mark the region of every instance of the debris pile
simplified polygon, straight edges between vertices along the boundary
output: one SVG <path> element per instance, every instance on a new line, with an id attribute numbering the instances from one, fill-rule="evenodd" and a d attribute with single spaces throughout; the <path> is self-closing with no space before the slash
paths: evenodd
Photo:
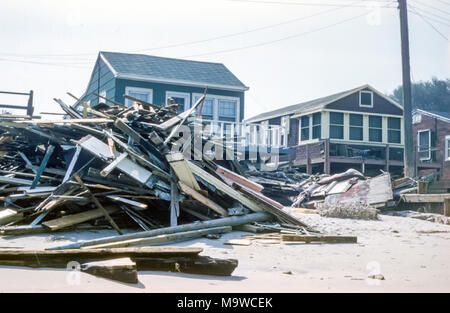
<path id="1" fill-rule="evenodd" d="M 311 176 L 302 183 L 302 190 L 293 203 L 293 207 L 301 207 L 311 209 L 316 209 L 323 207 L 327 210 L 341 207 L 344 204 L 351 204 L 353 208 L 358 207 L 364 208 L 368 206 L 378 208 L 386 206 L 393 198 L 390 175 L 386 173 L 373 178 L 367 178 L 361 173 L 354 169 L 350 169 L 345 172 L 329 176 L 319 175 Z"/>
<path id="2" fill-rule="evenodd" d="M 45 120 L 20 117 L 12 115 L 0 120 L 0 152 L 3 156 L 0 160 L 0 200 L 4 209 L 0 211 L 1 234 L 6 235 L 16 235 L 53 232 L 81 227 L 109 226 L 115 229 L 119 236 L 95 243 L 95 247 L 127 247 L 145 244 L 161 244 L 166 242 L 190 239 L 214 233 L 218 234 L 230 231 L 231 227 L 256 222 L 276 220 L 280 223 L 298 226 L 301 233 L 309 228 L 295 216 L 284 210 L 284 206 L 267 195 L 289 189 L 294 180 L 285 176 L 286 187 L 277 183 L 264 195 L 264 186 L 243 176 L 236 161 L 238 152 L 223 143 L 216 143 L 209 132 L 195 132 L 196 127 L 203 127 L 202 122 L 193 115 L 200 115 L 205 94 L 190 109 L 182 113 L 177 113 L 177 105 L 173 104 L 161 107 L 127 96 L 135 103 L 130 108 L 102 96 L 110 105 L 103 103 L 91 108 L 84 102 L 81 112 L 55 98 L 66 114 L 65 120 Z M 217 161 L 208 154 L 218 155 L 218 149 L 224 155 L 232 153 L 231 161 L 223 160 Z M 141 228 L 141 232 L 124 235 L 122 228 L 132 225 Z M 201 149 L 211 141 L 215 144 L 208 152 L 198 151 L 198 141 Z M 189 134 L 181 144 L 179 134 L 187 129 Z M 272 184 L 264 178 L 258 177 L 267 186 Z"/>

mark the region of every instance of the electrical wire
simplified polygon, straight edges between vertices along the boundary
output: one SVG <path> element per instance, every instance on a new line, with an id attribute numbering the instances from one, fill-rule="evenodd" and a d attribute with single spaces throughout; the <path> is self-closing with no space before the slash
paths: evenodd
<path id="1" fill-rule="evenodd" d="M 434 30 L 444 39 L 448 42 L 449 41 L 447 37 L 438 30 L 431 22 L 427 20 L 427 18 L 422 15 L 415 7 L 411 6 L 410 6 L 415 13 L 420 17 L 421 17 L 423 21 L 424 21 Z"/>

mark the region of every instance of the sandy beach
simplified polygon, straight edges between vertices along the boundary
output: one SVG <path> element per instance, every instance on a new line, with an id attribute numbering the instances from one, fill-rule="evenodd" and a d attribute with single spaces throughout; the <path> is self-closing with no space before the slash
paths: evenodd
<path id="1" fill-rule="evenodd" d="M 220 277 L 161 272 L 139 272 L 139 285 L 124 284 L 81 273 L 76 273 L 61 269 L 33 269 L 18 267 L 0 267 L 0 292 L 289 292 L 450 292 L 450 226 L 410 218 L 381 215 L 379 221 L 368 221 L 326 218 L 313 214 L 296 214 L 305 222 L 314 228 L 327 234 L 352 235 L 358 237 L 358 244 L 271 244 L 261 240 L 256 240 L 249 246 L 229 246 L 222 243 L 233 238 L 238 238 L 247 233 L 239 232 L 227 233 L 217 240 L 203 238 L 173 245 L 202 247 L 205 251 L 201 254 L 219 258 L 235 258 L 239 260 L 239 265 L 231 277 Z M 58 246 L 83 240 L 114 235 L 114 230 L 72 232 L 16 237 L 0 237 L 0 249 L 14 248 L 37 249 Z M 385 280 L 371 279 L 367 276 L 381 274 Z"/>

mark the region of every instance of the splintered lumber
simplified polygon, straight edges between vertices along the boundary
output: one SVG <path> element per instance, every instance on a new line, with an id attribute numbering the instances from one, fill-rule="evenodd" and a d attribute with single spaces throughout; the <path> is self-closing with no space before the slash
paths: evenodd
<path id="1" fill-rule="evenodd" d="M 66 216 L 56 219 L 44 222 L 42 224 L 47 227 L 51 230 L 54 231 L 67 227 L 85 222 L 94 219 L 104 216 L 104 212 L 101 208 L 92 210 Z M 114 213 L 114 212 L 118 211 L 117 207 L 104 208 L 110 214 Z"/>
<path id="2" fill-rule="evenodd" d="M 269 214 L 263 213 L 252 213 L 241 216 L 234 216 L 211 220 L 170 227 L 161 228 L 148 231 L 109 237 L 91 240 L 53 248 L 51 249 L 75 249 L 108 243 L 121 242 L 119 241 L 151 237 L 167 234 L 171 234 L 179 232 L 184 232 L 194 230 L 224 226 L 236 226 L 256 222 L 270 221 L 272 218 Z"/>
<path id="3" fill-rule="evenodd" d="M 10 265 L 32 267 L 41 267 L 66 268 L 68 263 L 74 261 L 81 264 L 89 262 L 119 258 L 147 258 L 196 257 L 204 249 L 193 247 L 181 247 L 161 246 L 159 247 L 118 248 L 116 249 L 81 249 L 59 250 L 0 250 L 0 265 Z"/>
<path id="4" fill-rule="evenodd" d="M 185 159 L 182 153 L 173 153 L 168 155 L 167 153 L 166 158 L 179 180 L 192 189 L 199 191 L 201 190 Z"/>
<path id="5" fill-rule="evenodd" d="M 244 177 L 233 172 L 227 169 L 220 166 L 218 166 L 216 170 L 216 173 L 220 175 L 225 180 L 229 180 L 239 185 L 244 186 L 253 190 L 257 192 L 260 192 L 265 188 L 261 185 L 256 183 L 249 180 Z"/>
<path id="6" fill-rule="evenodd" d="M 286 234 L 282 234 L 281 237 L 282 241 L 293 242 L 303 242 L 307 243 L 314 242 L 337 243 L 357 243 L 357 237 L 353 236 L 339 236 L 317 235 L 319 236 L 311 235 L 302 235 Z"/>
<path id="7" fill-rule="evenodd" d="M 84 190 L 87 191 L 90 197 L 97 207 L 97 208 L 103 212 L 103 214 L 108 221 L 115 230 L 121 235 L 122 235 L 122 233 L 120 229 L 111 217 L 109 213 L 98 200 L 91 191 L 84 183 L 81 179 L 76 173 L 74 177 Z"/>
<path id="8" fill-rule="evenodd" d="M 261 207 L 253 201 L 243 196 L 242 194 L 225 183 L 221 181 L 193 163 L 188 161 L 189 166 L 194 174 L 209 183 L 222 192 L 235 199 L 253 211 L 257 212 L 261 212 L 263 211 Z"/>
<path id="9" fill-rule="evenodd" d="M 80 140 L 79 145 L 84 149 L 85 149 L 99 158 L 105 160 L 113 159 L 117 156 L 112 155 L 108 145 L 96 138 L 92 136 L 88 135 Z M 152 175 L 152 173 L 141 166 L 135 163 L 126 157 L 117 164 L 116 167 L 125 174 L 131 177 L 141 183 L 146 184 Z"/>
<path id="10" fill-rule="evenodd" d="M 219 205 L 217 204 L 213 201 L 209 199 L 187 185 L 180 181 L 179 183 L 180 187 L 183 191 L 184 192 L 189 195 L 196 200 L 223 216 L 228 216 L 228 212 L 223 208 Z"/>
<path id="11" fill-rule="evenodd" d="M 200 256 L 193 258 L 182 257 L 172 258 L 144 258 L 138 257 L 133 260 L 137 263 L 138 271 L 154 271 L 154 270 L 184 273 L 205 275 L 226 276 L 230 276 L 238 265 L 238 260 L 234 259 L 217 259 L 205 256 Z"/>
<path id="12" fill-rule="evenodd" d="M 129 258 L 121 258 L 117 259 L 113 259 L 102 261 L 98 261 L 85 263 L 81 265 L 81 272 L 87 273 L 92 275 L 110 279 L 126 283 L 130 283 L 134 284 L 138 283 L 138 279 L 137 268 L 136 263 Z"/>
<path id="13" fill-rule="evenodd" d="M 106 248 L 115 248 L 137 246 L 142 245 L 159 244 L 171 242 L 176 242 L 185 241 L 201 237 L 210 234 L 217 234 L 229 232 L 233 229 L 229 226 L 223 226 L 221 227 L 215 227 L 209 228 L 176 233 L 170 234 L 164 234 L 152 237 L 141 238 L 128 240 L 117 242 L 95 245 L 89 248 L 95 249 Z M 83 247 L 80 249 L 84 249 Z"/>

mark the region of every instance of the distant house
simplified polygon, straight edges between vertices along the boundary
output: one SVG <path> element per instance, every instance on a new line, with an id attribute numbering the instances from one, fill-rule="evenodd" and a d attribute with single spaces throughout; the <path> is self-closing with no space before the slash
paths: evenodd
<path id="1" fill-rule="evenodd" d="M 440 180 L 444 181 L 448 181 L 448 187 L 442 192 L 450 192 L 450 113 L 446 112 L 438 112 L 418 109 L 413 111 L 413 132 L 414 144 L 417 152 L 416 159 L 418 174 L 424 174 L 435 171 L 440 172 Z"/>
<path id="2" fill-rule="evenodd" d="M 351 167 L 358 168 L 367 173 L 379 174 L 381 169 L 401 173 L 403 169 L 404 137 L 403 130 L 403 110 L 402 106 L 369 85 L 365 85 L 360 87 L 317 99 L 289 106 L 261 114 L 245 121 L 250 124 L 258 124 L 258 129 L 252 137 L 261 145 L 278 146 L 295 150 L 295 154 L 288 159 L 293 166 L 305 168 L 306 172 L 323 172 L 327 173 L 339 171 Z M 268 132 L 264 130 L 278 124 L 281 128 L 274 128 Z"/>
<path id="3" fill-rule="evenodd" d="M 230 71 L 223 64 L 159 57 L 147 55 L 110 52 L 100 52 L 92 72 L 86 91 L 81 99 L 93 106 L 99 103 L 99 98 L 93 94 L 96 93 L 118 102 L 130 106 L 132 101 L 123 99 L 125 94 L 141 100 L 161 106 L 167 103 L 168 98 L 172 98 L 174 102 L 181 105 L 181 110 L 186 110 L 192 106 L 204 92 L 205 88 L 208 87 L 207 95 L 202 112 L 203 118 L 214 121 L 224 121 L 237 123 L 241 122 L 244 116 L 244 92 L 249 89 Z"/>

